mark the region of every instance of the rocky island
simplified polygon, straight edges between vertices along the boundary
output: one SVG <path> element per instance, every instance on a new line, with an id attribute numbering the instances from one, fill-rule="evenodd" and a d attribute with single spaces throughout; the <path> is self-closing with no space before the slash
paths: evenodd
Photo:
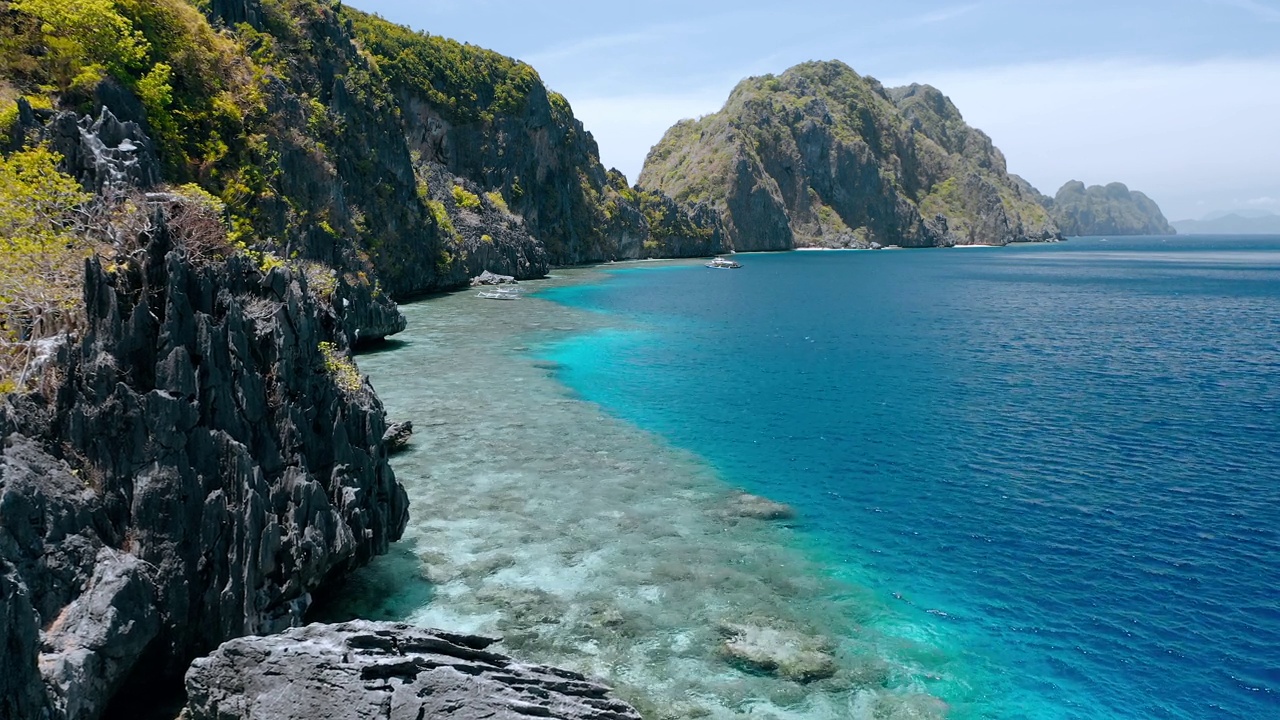
<path id="1" fill-rule="evenodd" d="M 998 244 L 1058 238 L 1058 228 L 984 134 L 967 126 L 949 100 L 926 85 L 888 90 L 839 63 L 814 63 L 742 84 L 721 114 L 676 126 L 653 152 L 638 186 L 600 164 L 597 146 L 563 97 L 546 89 L 533 68 L 494 52 L 413 31 L 327 0 L 15 0 L 0 10 L 0 223 L 0 434 L 0 718 L 131 718 L 187 705 L 188 717 L 234 718 L 270 711 L 268 673 L 326 668 L 355 702 L 421 717 L 431 708 L 405 699 L 404 687 L 498 716 L 636 718 L 636 712 L 584 677 L 491 654 L 485 639 L 376 625 L 301 629 L 315 593 L 387 549 L 403 532 L 410 506 L 386 458 L 407 441 L 351 359 L 353 352 L 405 328 L 395 299 L 463 287 L 484 270 L 520 280 L 541 277 L 555 265 L 811 246 Z M 779 658 L 772 634 L 741 625 L 724 628 L 726 654 L 747 665 L 811 680 L 831 673 L 821 642 Z M 302 685 L 291 717 L 313 717 L 323 692 Z M 745 511 L 774 520 L 788 511 L 755 498 Z"/>
<path id="2" fill-rule="evenodd" d="M 1073 236 L 1128 235 L 1172 235 L 1178 233 L 1169 223 L 1156 203 L 1140 191 L 1132 191 L 1122 183 L 1112 183 L 1106 186 L 1086 186 L 1080 181 L 1071 181 L 1064 185 L 1052 199 L 1044 198 L 1043 202 L 1065 234 Z"/>
<path id="3" fill-rule="evenodd" d="M 736 87 L 721 112 L 675 125 L 651 151 L 639 179 L 639 187 L 667 195 L 686 208 L 710 208 L 722 216 L 727 239 L 736 250 L 787 250 L 799 247 L 936 247 L 964 244 L 1000 245 L 1061 238 L 1058 227 L 1037 200 L 1040 195 L 1027 182 L 1007 172 L 1005 159 L 986 134 L 967 125 L 953 103 L 934 87 L 919 85 L 891 89 L 839 62 L 813 62 L 795 66 L 781 75 L 749 78 Z"/>

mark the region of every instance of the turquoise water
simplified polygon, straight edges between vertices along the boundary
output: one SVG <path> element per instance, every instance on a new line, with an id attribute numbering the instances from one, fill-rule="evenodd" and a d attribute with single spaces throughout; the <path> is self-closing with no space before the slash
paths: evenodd
<path id="1" fill-rule="evenodd" d="M 943 699 L 954 718 L 1280 718 L 1280 269 L 1280 238 L 1082 239 L 1059 245 L 937 251 L 798 253 L 742 256 L 743 270 L 715 272 L 695 264 L 630 268 L 549 289 L 538 296 L 595 318 L 564 337 L 543 337 L 531 350 L 576 397 L 706 463 L 713 480 L 792 505 L 800 515 L 778 542 L 793 548 L 830 582 L 860 593 L 850 633 L 874 635 L 881 654 L 904 667 L 903 684 Z"/>

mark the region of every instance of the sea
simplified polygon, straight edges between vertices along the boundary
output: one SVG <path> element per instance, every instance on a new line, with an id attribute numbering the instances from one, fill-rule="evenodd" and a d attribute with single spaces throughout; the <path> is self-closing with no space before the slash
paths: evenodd
<path id="1" fill-rule="evenodd" d="M 1280 719 L 1280 237 L 1091 238 L 998 248 L 739 254 L 740 270 L 710 270 L 699 261 L 645 262 L 556 271 L 549 280 L 521 284 L 523 299 L 498 303 L 465 291 L 404 306 L 410 329 L 386 347 L 358 359 L 395 419 L 415 422 L 415 443 L 392 463 L 410 493 L 412 518 L 404 540 L 319 608 L 317 618 L 395 620 L 503 638 L 498 648 L 526 660 L 567 666 L 603 679 L 650 718 Z M 744 511 L 759 496 L 791 509 L 768 517 Z"/>

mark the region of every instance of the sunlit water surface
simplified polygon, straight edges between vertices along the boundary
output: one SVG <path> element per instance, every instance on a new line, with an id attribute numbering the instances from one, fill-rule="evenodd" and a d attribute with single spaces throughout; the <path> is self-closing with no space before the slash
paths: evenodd
<path id="1" fill-rule="evenodd" d="M 1280 419 L 1280 239 L 1090 239 L 1054 246 L 907 252 L 741 255 L 742 271 L 716 271 L 688 262 L 560 272 L 517 302 L 493 302 L 462 293 L 407 306 L 410 328 L 390 349 L 360 358 L 395 419 L 413 419 L 418 431 L 411 451 L 394 461 L 414 503 L 405 542 L 355 580 L 324 614 L 398 620 L 504 637 L 503 650 L 528 659 L 573 667 L 608 680 L 651 717 L 1255 718 L 1280 716 Z M 724 646 L 746 629 L 763 642 L 833 658 L 833 677 L 805 683 L 740 662 Z M 770 521 L 741 516 L 734 502 L 742 489 L 787 503 L 799 512 L 795 520 Z"/>

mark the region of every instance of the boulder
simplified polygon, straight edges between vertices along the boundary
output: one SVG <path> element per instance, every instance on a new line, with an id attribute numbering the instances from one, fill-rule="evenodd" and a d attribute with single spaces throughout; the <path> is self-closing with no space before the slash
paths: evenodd
<path id="1" fill-rule="evenodd" d="M 470 283 L 472 287 L 497 285 L 508 284 L 517 284 L 516 278 L 512 276 L 494 274 L 487 269 L 478 276 L 471 279 Z"/>
<path id="2" fill-rule="evenodd" d="M 389 454 L 399 453 L 407 449 L 413 434 L 413 423 L 409 421 L 391 424 L 384 435 L 382 440 L 385 451 Z"/>
<path id="3" fill-rule="evenodd" d="M 797 631 L 763 625 L 740 623 L 722 623 L 719 629 L 725 640 L 720 649 L 721 653 L 732 663 L 754 671 L 767 673 L 789 680 L 806 683 L 833 677 L 838 669 L 830 643 L 824 638 L 806 635 Z"/>
<path id="4" fill-rule="evenodd" d="M 639 712 L 612 695 L 610 689 L 579 674 L 549 667 L 523 664 L 486 649 L 496 640 L 415 628 L 407 625 L 357 621 L 340 625 L 311 625 L 271 637 L 244 638 L 228 642 L 207 657 L 194 661 L 186 676 L 188 702 L 184 716 L 187 720 L 234 720 L 256 718 L 279 720 L 360 720 L 373 717 L 403 720 L 458 718 L 483 718 L 495 720 L 526 720 L 530 717 L 594 720 L 640 720 Z"/>

